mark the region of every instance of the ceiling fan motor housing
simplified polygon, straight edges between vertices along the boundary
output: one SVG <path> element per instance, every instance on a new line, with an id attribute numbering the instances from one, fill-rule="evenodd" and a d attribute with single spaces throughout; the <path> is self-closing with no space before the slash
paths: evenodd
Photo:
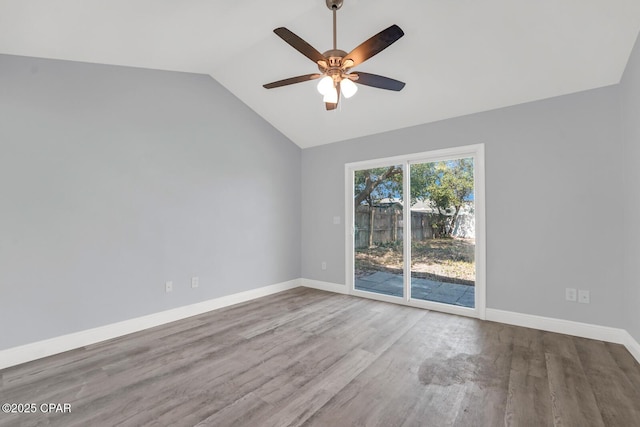
<path id="1" fill-rule="evenodd" d="M 328 69 L 335 68 L 340 68 L 342 65 L 342 60 L 347 54 L 347 52 L 337 49 L 333 49 L 335 50 L 330 50 L 323 53 L 323 55 L 328 61 Z"/>

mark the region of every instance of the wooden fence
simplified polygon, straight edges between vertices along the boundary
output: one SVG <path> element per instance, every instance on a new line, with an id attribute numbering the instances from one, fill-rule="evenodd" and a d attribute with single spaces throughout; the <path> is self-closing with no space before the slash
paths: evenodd
<path id="1" fill-rule="evenodd" d="M 355 225 L 354 245 L 356 249 L 366 248 L 373 245 L 402 241 L 404 234 L 404 224 L 402 210 L 397 204 L 386 207 L 372 207 L 361 205 L 356 208 L 354 221 Z M 413 241 L 423 241 L 434 237 L 434 230 L 432 226 L 439 218 L 439 214 L 415 211 L 411 211 L 411 237 Z M 473 237 L 475 231 L 473 215 L 459 215 L 453 234 L 462 237 Z"/>

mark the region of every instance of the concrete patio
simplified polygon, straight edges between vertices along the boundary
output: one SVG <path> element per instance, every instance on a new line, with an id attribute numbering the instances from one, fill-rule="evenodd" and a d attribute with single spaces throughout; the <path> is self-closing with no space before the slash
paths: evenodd
<path id="1" fill-rule="evenodd" d="M 466 285 L 434 281 L 428 279 L 412 278 L 411 285 L 411 298 L 473 308 L 475 299 L 474 296 L 475 287 Z M 403 276 L 386 272 L 375 272 L 375 273 L 355 279 L 355 288 L 359 290 L 401 297 L 403 293 Z"/>

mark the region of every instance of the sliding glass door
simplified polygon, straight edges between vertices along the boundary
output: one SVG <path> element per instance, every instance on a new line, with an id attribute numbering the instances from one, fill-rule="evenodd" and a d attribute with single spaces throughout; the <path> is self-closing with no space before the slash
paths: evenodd
<path id="1" fill-rule="evenodd" d="M 456 158 L 448 160 L 433 162 L 409 163 L 411 194 L 410 214 L 411 218 L 410 274 L 411 278 L 410 298 L 470 308 L 475 308 L 475 240 L 474 165 L 473 158 Z"/>
<path id="2" fill-rule="evenodd" d="M 351 294 L 480 317 L 484 316 L 484 258 L 483 145 L 478 145 L 347 165 L 347 216 L 348 220 L 347 253 L 347 280 Z"/>
<path id="3" fill-rule="evenodd" d="M 353 179 L 354 259 L 354 282 L 356 290 L 396 297 L 404 298 L 404 251 L 403 237 L 404 233 L 403 206 L 403 183 L 404 165 L 396 164 L 382 167 L 355 170 Z"/>

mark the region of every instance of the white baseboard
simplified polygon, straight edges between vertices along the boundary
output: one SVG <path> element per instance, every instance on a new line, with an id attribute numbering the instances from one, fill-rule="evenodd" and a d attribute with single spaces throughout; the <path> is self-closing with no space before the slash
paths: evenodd
<path id="1" fill-rule="evenodd" d="M 346 285 L 307 279 L 296 279 L 289 281 L 222 297 L 198 303 L 87 330 L 0 351 L 0 369 L 2 369 L 125 335 L 247 301 L 302 286 L 342 294 L 348 294 Z M 593 339 L 625 345 L 629 352 L 640 362 L 640 344 L 626 330 L 577 322 L 486 308 L 486 320 L 547 331 Z"/>
<path id="2" fill-rule="evenodd" d="M 625 346 L 638 362 L 640 363 L 640 343 L 637 341 L 627 332 L 627 343 L 625 343 Z"/>
<path id="3" fill-rule="evenodd" d="M 638 362 L 640 362 L 640 346 L 626 330 L 622 329 L 577 322 L 533 315 L 519 313 L 487 308 L 486 313 L 486 320 L 512 325 L 575 336 L 585 338 L 620 344 L 625 346 Z"/>
<path id="4" fill-rule="evenodd" d="M 336 293 L 343 294 L 348 294 L 347 286 L 329 282 L 326 282 L 302 278 L 301 281 L 301 285 L 305 287 L 317 289 Z"/>
<path id="5" fill-rule="evenodd" d="M 626 330 L 622 329 L 564 320 L 520 313 L 486 308 L 486 320 L 512 325 L 592 339 L 624 345 L 637 361 L 640 362 L 640 345 Z M 342 294 L 349 294 L 346 285 L 301 278 L 301 286 Z"/>
<path id="6" fill-rule="evenodd" d="M 290 281 L 263 287 L 209 300 L 202 302 L 128 320 L 53 338 L 24 345 L 0 351 L 0 369 L 2 369 L 45 357 L 82 347 L 168 323 L 258 298 L 298 287 L 301 285 L 301 278 Z"/>
<path id="7" fill-rule="evenodd" d="M 486 320 L 552 332 L 621 344 L 624 344 L 626 340 L 625 334 L 627 334 L 625 330 L 621 329 L 571 321 L 526 314 L 487 308 L 486 313 Z"/>

